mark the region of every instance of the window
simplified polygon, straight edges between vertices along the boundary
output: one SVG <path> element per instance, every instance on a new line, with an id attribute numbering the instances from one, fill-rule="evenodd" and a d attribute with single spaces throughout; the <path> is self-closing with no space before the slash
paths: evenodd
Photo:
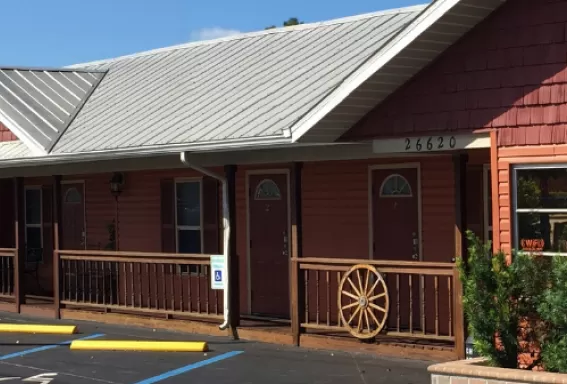
<path id="1" fill-rule="evenodd" d="M 258 185 L 256 189 L 255 196 L 255 200 L 281 200 L 281 194 L 278 186 L 274 181 L 269 179 L 266 179 L 261 181 Z"/>
<path id="2" fill-rule="evenodd" d="M 198 254 L 203 253 L 203 242 L 201 202 L 201 197 L 202 187 L 200 181 L 178 181 L 175 185 L 176 234 L 177 252 L 189 254 Z M 184 266 L 181 270 L 182 273 L 201 273 L 199 266 Z"/>
<path id="3" fill-rule="evenodd" d="M 517 250 L 529 252 L 537 252 L 547 256 L 558 255 L 567 256 L 567 167 L 518 167 L 514 169 L 513 181 L 514 203 L 514 246 Z"/>
<path id="4" fill-rule="evenodd" d="M 489 165 L 484 165 L 483 176 L 484 212 L 484 241 L 492 241 L 493 239 L 492 209 L 492 199 L 491 176 L 491 171 Z"/>
<path id="5" fill-rule="evenodd" d="M 80 203 L 82 202 L 82 198 L 81 194 L 77 189 L 77 188 L 72 187 L 74 188 L 69 188 L 65 194 L 65 197 L 64 202 L 73 204 L 74 203 Z"/>
<path id="6" fill-rule="evenodd" d="M 26 252 L 26 262 L 43 262 L 43 253 L 41 249 L 43 245 L 42 232 L 42 190 L 38 187 L 29 187 L 25 189 L 25 230 Z"/>
<path id="7" fill-rule="evenodd" d="M 380 197 L 412 197 L 412 192 L 411 187 L 408 182 L 406 178 L 398 174 L 394 174 L 387 177 L 382 184 L 380 190 Z"/>

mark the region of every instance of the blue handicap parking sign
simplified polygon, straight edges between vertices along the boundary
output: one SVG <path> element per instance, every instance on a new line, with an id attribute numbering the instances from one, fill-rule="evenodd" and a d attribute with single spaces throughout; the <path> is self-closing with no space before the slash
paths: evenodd
<path id="1" fill-rule="evenodd" d="M 217 271 L 219 270 L 215 271 L 215 281 L 217 282 L 221 282 L 222 280 L 222 271 Z"/>

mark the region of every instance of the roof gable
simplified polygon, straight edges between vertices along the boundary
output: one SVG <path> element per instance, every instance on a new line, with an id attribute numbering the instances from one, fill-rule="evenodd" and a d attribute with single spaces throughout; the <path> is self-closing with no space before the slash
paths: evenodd
<path id="1" fill-rule="evenodd" d="M 62 135 L 103 77 L 104 73 L 99 71 L 59 70 L 0 68 L 0 120 L 21 140 L 36 153 L 49 153 L 53 146 Z"/>

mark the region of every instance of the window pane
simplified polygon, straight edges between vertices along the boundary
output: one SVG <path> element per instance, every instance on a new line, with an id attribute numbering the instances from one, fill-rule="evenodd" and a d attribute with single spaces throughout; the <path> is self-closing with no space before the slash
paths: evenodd
<path id="1" fill-rule="evenodd" d="M 187 182 L 185 183 L 177 183 L 176 187 L 177 203 L 177 225 L 184 226 L 195 226 L 200 227 L 201 223 L 200 204 L 200 182 Z"/>
<path id="2" fill-rule="evenodd" d="M 37 189 L 29 189 L 25 191 L 25 199 L 26 221 L 27 224 L 41 224 L 41 190 Z"/>
<path id="3" fill-rule="evenodd" d="M 526 209 L 545 208 L 543 209 L 563 208 L 567 208 L 567 168 L 555 168 L 551 169 L 539 169 L 517 170 L 517 207 Z"/>
<path id="4" fill-rule="evenodd" d="M 41 236 L 41 228 L 39 227 L 27 227 L 26 230 L 26 246 L 28 249 L 33 248 L 40 248 L 42 247 Z"/>
<path id="5" fill-rule="evenodd" d="M 197 254 L 201 254 L 201 232 L 198 230 L 178 230 L 178 253 Z"/>
<path id="6" fill-rule="evenodd" d="M 532 251 L 561 252 L 567 252 L 567 213 L 518 213 L 518 232 L 519 236 L 518 243 L 519 250 Z"/>

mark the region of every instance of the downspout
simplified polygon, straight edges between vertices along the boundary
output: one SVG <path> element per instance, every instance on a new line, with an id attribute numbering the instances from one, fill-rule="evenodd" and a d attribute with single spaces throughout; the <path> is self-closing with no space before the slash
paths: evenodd
<path id="1" fill-rule="evenodd" d="M 219 175 L 204 168 L 190 163 L 187 158 L 186 152 L 180 152 L 180 161 L 187 167 L 193 169 L 217 180 L 221 182 L 222 186 L 223 237 L 223 245 L 224 267 L 226 272 L 225 285 L 223 292 L 223 297 L 224 305 L 223 312 L 224 322 L 218 327 L 222 330 L 228 329 L 229 324 L 229 314 L 230 316 L 229 307 L 229 281 L 230 271 L 229 266 L 230 264 L 228 252 L 230 232 L 230 222 L 228 202 L 228 190 L 227 179 L 223 176 Z"/>

